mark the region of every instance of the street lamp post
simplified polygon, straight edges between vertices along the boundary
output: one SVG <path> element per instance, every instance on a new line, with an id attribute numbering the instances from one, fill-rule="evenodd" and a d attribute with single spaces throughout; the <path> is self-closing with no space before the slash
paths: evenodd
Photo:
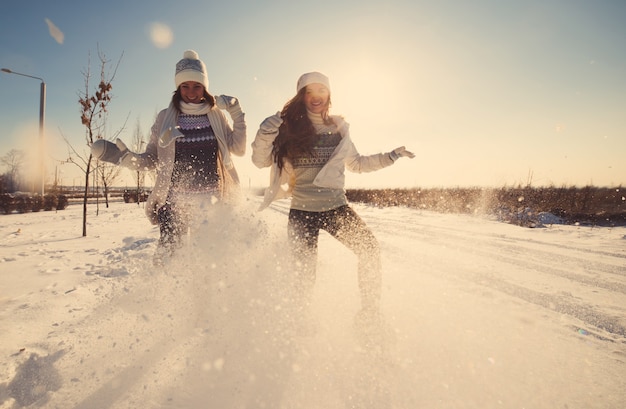
<path id="1" fill-rule="evenodd" d="M 36 79 L 41 81 L 40 90 L 40 104 L 39 127 L 39 167 L 41 187 L 40 185 L 41 196 L 43 197 L 45 193 L 45 171 L 44 148 L 45 141 L 44 128 L 45 109 L 46 91 L 46 85 L 43 79 L 38 77 L 16 72 L 6 68 L 2 68 L 1 71 L 6 73 L 13 74 Z"/>

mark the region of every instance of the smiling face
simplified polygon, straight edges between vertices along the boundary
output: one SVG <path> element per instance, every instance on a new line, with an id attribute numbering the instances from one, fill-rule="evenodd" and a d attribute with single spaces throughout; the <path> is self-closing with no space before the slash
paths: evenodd
<path id="1" fill-rule="evenodd" d="M 204 102 L 204 87 L 201 83 L 193 81 L 188 81 L 180 84 L 180 92 L 182 100 L 187 103 L 199 103 Z"/>
<path id="2" fill-rule="evenodd" d="M 306 91 L 304 97 L 304 102 L 306 107 L 309 112 L 316 114 L 320 114 L 324 112 L 328 107 L 330 97 L 330 93 L 329 89 L 325 86 L 321 84 L 317 83 L 313 83 L 306 86 Z"/>

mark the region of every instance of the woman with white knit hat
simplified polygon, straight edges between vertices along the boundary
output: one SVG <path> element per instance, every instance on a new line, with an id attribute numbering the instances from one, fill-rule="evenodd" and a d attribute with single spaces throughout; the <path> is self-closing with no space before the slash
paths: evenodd
<path id="1" fill-rule="evenodd" d="M 372 232 L 348 204 L 344 187 L 346 169 L 357 173 L 375 171 L 391 165 L 400 157 L 414 158 L 414 154 L 401 147 L 390 152 L 364 156 L 359 154 L 349 135 L 348 124 L 342 117 L 328 114 L 331 103 L 329 78 L 318 72 L 309 72 L 301 76 L 297 82 L 297 93 L 280 111 L 262 122 L 252 145 L 252 161 L 258 168 L 271 167 L 270 185 L 266 190 L 262 208 L 266 207 L 274 200 L 291 196 L 291 202 L 288 220 L 288 232 L 296 272 L 299 295 L 308 300 L 315 281 L 318 237 L 320 229 L 324 229 L 358 256 L 358 282 L 361 298 L 361 310 L 357 316 L 358 323 L 371 322 L 379 318 L 381 290 L 381 267 L 379 245 Z"/>
<path id="2" fill-rule="evenodd" d="M 110 149 L 103 151 L 104 142 L 93 143 L 92 151 L 97 158 L 109 161 L 134 170 L 157 170 L 154 188 L 146 203 L 146 213 L 151 222 L 160 226 L 160 238 L 155 261 L 160 262 L 180 244 L 180 239 L 190 225 L 190 214 L 196 211 L 199 206 L 207 203 L 226 202 L 235 198 L 239 190 L 239 180 L 230 155 L 244 156 L 246 146 L 246 126 L 244 114 L 236 98 L 224 95 L 214 96 L 209 93 L 209 84 L 206 67 L 194 50 L 187 50 L 175 68 L 175 90 L 168 108 L 160 111 L 151 129 L 150 139 L 144 153 L 131 152 L 121 140 L 115 141 L 120 152 Z M 227 111 L 232 119 L 232 127 L 222 111 Z"/>

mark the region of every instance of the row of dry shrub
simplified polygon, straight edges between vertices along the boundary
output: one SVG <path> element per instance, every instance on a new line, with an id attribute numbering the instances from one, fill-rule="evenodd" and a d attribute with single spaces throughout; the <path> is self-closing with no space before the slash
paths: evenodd
<path id="1" fill-rule="evenodd" d="M 402 206 L 446 213 L 487 214 L 518 213 L 529 209 L 535 214 L 546 212 L 559 216 L 567 223 L 576 223 L 598 225 L 626 225 L 626 191 L 622 187 L 608 188 L 586 186 L 582 188 L 574 187 L 536 187 L 468 188 L 356 189 L 346 190 L 349 201 L 371 204 L 379 207 L 394 206 Z"/>
<path id="2" fill-rule="evenodd" d="M 68 204 L 67 196 L 54 194 L 47 194 L 42 197 L 41 195 L 25 193 L 18 193 L 12 194 L 8 193 L 4 193 L 0 195 L 0 213 L 6 214 L 10 214 L 14 212 L 22 213 L 33 212 L 38 212 L 42 210 L 48 211 L 55 210 L 64 210 Z"/>

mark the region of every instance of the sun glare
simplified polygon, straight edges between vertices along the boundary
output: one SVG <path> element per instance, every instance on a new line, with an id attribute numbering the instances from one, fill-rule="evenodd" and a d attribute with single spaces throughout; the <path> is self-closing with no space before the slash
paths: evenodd
<path id="1" fill-rule="evenodd" d="M 170 46 L 173 41 L 173 33 L 170 27 L 166 24 L 159 22 L 152 22 L 149 27 L 149 35 L 152 42 L 157 48 L 166 48 Z"/>
<path id="2" fill-rule="evenodd" d="M 345 116 L 352 129 L 361 129 L 360 142 L 365 149 L 379 149 L 383 144 L 380 137 L 380 132 L 389 130 L 394 127 L 394 123 L 390 123 L 389 118 L 398 118 L 405 114 L 400 112 L 406 109 L 409 96 L 401 89 L 402 73 L 398 69 L 370 58 L 365 58 L 343 70 L 337 70 L 330 79 L 332 92 L 332 113 Z"/>

